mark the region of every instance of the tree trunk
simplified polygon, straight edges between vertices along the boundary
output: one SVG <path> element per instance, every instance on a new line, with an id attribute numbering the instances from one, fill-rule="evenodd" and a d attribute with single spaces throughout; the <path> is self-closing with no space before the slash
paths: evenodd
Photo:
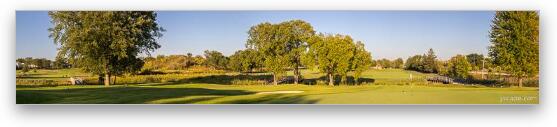
<path id="1" fill-rule="evenodd" d="M 112 84 L 116 85 L 116 80 L 117 76 L 115 74 L 114 79 Z"/>
<path id="2" fill-rule="evenodd" d="M 329 86 L 334 86 L 334 77 L 332 73 L 327 74 L 329 75 Z"/>
<path id="3" fill-rule="evenodd" d="M 273 74 L 273 85 L 278 85 L 277 78 L 276 74 Z"/>
<path id="4" fill-rule="evenodd" d="M 297 85 L 298 84 L 299 76 L 300 75 L 299 72 L 298 65 L 297 62 L 294 68 L 294 84 Z"/>
<path id="5" fill-rule="evenodd" d="M 519 88 L 522 88 L 523 86 L 523 78 L 521 77 L 518 78 L 519 82 L 518 80 L 519 84 Z"/>
<path id="6" fill-rule="evenodd" d="M 347 76 L 346 75 L 342 75 L 341 80 L 342 84 L 346 85 L 347 83 Z"/>
<path id="7" fill-rule="evenodd" d="M 110 79 L 111 77 L 109 73 L 107 73 L 109 72 L 105 73 L 104 85 L 107 86 L 111 85 L 110 84 Z"/>
<path id="8" fill-rule="evenodd" d="M 103 76 L 99 74 L 98 77 L 98 84 L 103 84 L 104 82 Z"/>
<path id="9" fill-rule="evenodd" d="M 354 81 L 355 83 L 353 84 L 357 85 L 360 85 L 359 80 L 359 75 L 358 77 L 354 77 Z"/>

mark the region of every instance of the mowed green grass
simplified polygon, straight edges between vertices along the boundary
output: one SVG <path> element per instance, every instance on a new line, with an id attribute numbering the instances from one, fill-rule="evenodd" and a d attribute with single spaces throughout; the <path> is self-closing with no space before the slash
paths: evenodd
<path id="1" fill-rule="evenodd" d="M 539 104 L 538 88 L 492 88 L 477 86 L 431 84 L 425 82 L 409 80 L 410 73 L 414 79 L 424 78 L 426 74 L 409 71 L 390 69 L 384 70 L 369 70 L 364 73 L 364 77 L 374 79 L 374 83 L 357 86 L 350 86 L 302 85 L 284 84 L 276 86 L 268 85 L 233 85 L 202 83 L 152 83 L 132 85 L 117 85 L 109 87 L 92 85 L 86 86 L 71 86 L 24 88 L 17 88 L 16 97 L 17 104 Z M 303 70 L 304 78 L 318 78 L 324 75 L 310 70 Z M 261 94 L 261 92 L 273 92 L 276 91 L 304 91 L 300 93 L 273 93 Z"/>
<path id="2" fill-rule="evenodd" d="M 78 69 L 74 69 L 69 69 L 49 70 L 42 69 L 38 70 L 29 70 L 28 72 L 24 73 L 20 70 L 16 70 L 16 74 L 18 77 L 22 77 L 19 79 L 39 79 L 58 80 L 69 80 L 67 79 L 71 76 L 78 77 L 82 77 L 91 76 L 90 74 L 82 72 Z"/>

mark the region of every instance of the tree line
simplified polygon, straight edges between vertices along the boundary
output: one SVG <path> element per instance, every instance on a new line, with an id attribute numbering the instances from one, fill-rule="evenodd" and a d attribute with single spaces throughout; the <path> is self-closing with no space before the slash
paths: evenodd
<path id="1" fill-rule="evenodd" d="M 346 78 L 349 71 L 353 71 L 356 83 L 364 69 L 368 69 L 372 59 L 370 52 L 366 51 L 363 43 L 359 41 L 355 42 L 350 35 L 316 33 L 311 24 L 301 20 L 292 20 L 274 24 L 267 22 L 252 26 L 248 32 L 248 38 L 245 50 L 237 52 L 238 54 L 233 55 L 241 58 L 243 52 L 247 56 L 260 56 L 255 59 L 251 59 L 248 61 L 239 62 L 244 64 L 239 64 L 245 69 L 261 66 L 273 74 L 273 84 L 278 85 L 278 79 L 286 74 L 287 69 L 293 70 L 294 76 L 294 84 L 298 84 L 301 79 L 300 67 L 304 66 L 317 68 L 328 76 L 329 81 L 329 85 L 334 85 L 334 80 L 336 75 L 341 76 L 341 82 L 346 82 Z"/>
<path id="2" fill-rule="evenodd" d="M 68 68 L 71 66 L 65 59 L 61 59 L 51 60 L 44 58 L 40 58 L 27 57 L 23 58 L 20 58 L 16 59 L 16 70 L 21 70 L 19 69 L 26 71 L 29 69 L 59 69 Z"/>
<path id="3" fill-rule="evenodd" d="M 469 72 L 475 70 L 491 71 L 496 70 L 500 70 L 510 74 L 518 79 L 518 85 L 522 88 L 524 78 L 537 76 L 539 71 L 539 19 L 538 12 L 532 11 L 498 11 L 493 18 L 489 37 L 492 44 L 488 47 L 490 56 L 484 57 L 483 55 L 474 53 L 466 55 L 459 54 L 450 58 L 448 61 L 439 61 L 431 48 L 425 55 L 416 55 L 407 59 L 405 65 L 405 69 L 418 71 L 428 73 L 438 73 L 442 75 L 446 75 L 451 77 L 464 79 L 469 77 Z"/>
<path id="4" fill-rule="evenodd" d="M 372 61 L 371 53 L 365 49 L 363 43 L 359 41 L 355 41 L 348 35 L 324 33 L 317 33 L 309 23 L 302 20 L 293 20 L 276 23 L 264 22 L 251 27 L 248 31 L 248 38 L 246 42 L 246 48 L 238 51 L 228 57 L 217 51 L 205 51 L 203 56 L 182 55 L 140 59 L 137 54 L 149 54 L 160 47 L 157 41 L 165 30 L 156 22 L 156 13 L 152 11 L 53 11 L 49 13 L 53 26 L 49 28 L 50 36 L 56 44 L 60 45 L 57 58 L 63 58 L 73 65 L 93 74 L 97 74 L 105 79 L 104 84 L 109 85 L 110 76 L 121 75 L 125 73 L 135 73 L 144 67 L 154 69 L 176 69 L 185 68 L 196 65 L 204 65 L 222 69 L 229 69 L 242 72 L 250 72 L 258 68 L 273 74 L 273 84 L 278 84 L 277 80 L 286 74 L 286 70 L 294 70 L 294 85 L 303 78 L 299 69 L 303 67 L 311 67 L 316 68 L 329 77 L 329 85 L 333 85 L 334 76 L 340 76 L 345 82 L 348 72 L 352 71 L 357 79 L 363 70 L 367 69 L 374 63 L 385 67 L 401 68 L 403 64 L 405 69 L 429 73 L 438 73 L 450 75 L 456 77 L 465 77 L 462 73 L 474 69 L 479 69 L 479 61 L 484 67 L 486 59 L 478 55 L 458 55 L 445 62 L 438 62 L 432 48 L 425 55 L 416 55 L 409 58 L 405 62 L 400 59 L 393 61 L 384 60 Z M 505 71 L 520 78 L 537 76 L 539 65 L 538 13 L 531 11 L 497 11 L 490 32 L 491 45 L 489 49 L 489 63 L 500 67 Z M 163 63 L 168 63 L 167 65 L 159 66 Z M 170 64 L 172 63 L 186 63 L 184 64 Z"/>
<path id="5" fill-rule="evenodd" d="M 404 69 L 416 71 L 426 73 L 436 73 L 454 78 L 463 79 L 469 78 L 469 71 L 485 71 L 485 69 L 492 69 L 493 67 L 491 63 L 491 59 L 487 58 L 480 54 L 475 53 L 464 55 L 458 54 L 445 61 L 438 59 L 434 51 L 430 48 L 426 54 L 420 55 L 416 55 L 409 57 L 404 65 Z"/>

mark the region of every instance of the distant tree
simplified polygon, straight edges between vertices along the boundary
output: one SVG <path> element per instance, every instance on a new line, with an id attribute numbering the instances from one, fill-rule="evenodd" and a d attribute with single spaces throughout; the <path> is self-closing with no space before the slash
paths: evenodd
<path id="1" fill-rule="evenodd" d="M 24 65 L 21 70 L 23 74 L 27 74 L 25 73 L 29 72 L 29 67 L 26 65 Z"/>
<path id="2" fill-rule="evenodd" d="M 437 57 L 432 49 L 430 48 L 426 54 L 422 55 L 416 55 L 411 57 L 407 59 L 405 66 L 405 69 L 410 70 L 412 70 L 427 73 L 434 73 L 438 71 Z"/>
<path id="3" fill-rule="evenodd" d="M 229 59 L 220 52 L 216 51 L 205 50 L 204 53 L 205 58 L 206 60 L 206 64 L 211 67 L 218 69 L 227 69 L 228 60 Z"/>
<path id="4" fill-rule="evenodd" d="M 437 62 L 437 67 L 438 71 L 437 72 L 438 74 L 448 76 L 449 74 L 449 61 L 437 61 L 436 64 Z"/>
<path id="5" fill-rule="evenodd" d="M 422 71 L 423 71 L 424 66 L 423 63 L 424 57 L 421 55 L 416 55 L 411 57 L 410 57 L 406 60 L 405 67 L 407 70 Z"/>
<path id="6" fill-rule="evenodd" d="M 494 59 L 494 63 L 502 67 L 506 71 L 510 73 L 514 76 L 518 77 L 519 81 L 519 87 L 522 87 L 522 80 L 526 77 L 532 77 L 538 75 L 539 69 L 539 19 L 538 12 L 532 11 L 498 11 L 495 15 L 490 33 L 491 46 L 489 48 L 489 55 Z"/>
<path id="7" fill-rule="evenodd" d="M 437 68 L 435 67 L 437 67 L 436 60 L 437 62 L 437 57 L 434 52 L 433 49 L 430 48 L 427 53 L 427 54 L 424 55 L 423 64 L 423 72 L 429 73 L 433 73 L 437 72 Z"/>
<path id="8" fill-rule="evenodd" d="M 358 41 L 355 45 L 354 56 L 352 63 L 352 68 L 354 71 L 354 79 L 356 84 L 359 84 L 359 80 L 361 76 L 361 75 L 364 71 L 369 69 L 371 65 L 372 61 L 372 57 L 370 52 L 366 51 L 365 48 L 364 44 L 362 42 Z"/>
<path id="9" fill-rule="evenodd" d="M 459 55 L 452 57 L 449 61 L 449 67 L 448 72 L 449 76 L 456 78 L 465 79 L 469 77 L 468 72 L 472 70 L 472 66 L 471 65 L 468 61 L 465 56 L 461 55 Z"/>
<path id="10" fill-rule="evenodd" d="M 60 69 L 69 68 L 71 66 L 68 62 L 67 59 L 59 57 L 56 57 L 55 61 L 53 62 L 54 68 Z"/>
<path id="11" fill-rule="evenodd" d="M 244 50 L 241 50 L 237 51 L 232 55 L 230 57 L 229 63 L 229 67 L 233 70 L 241 72 L 252 72 L 253 70 L 254 69 L 262 66 L 263 59 L 262 58 L 257 51 L 256 51 L 252 49 L 248 49 Z"/>
<path id="12" fill-rule="evenodd" d="M 187 53 L 185 57 L 185 59 L 184 64 L 183 62 L 185 68 L 188 68 L 192 66 L 196 65 L 196 63 L 194 59 L 194 57 L 192 53 Z"/>
<path id="13" fill-rule="evenodd" d="M 206 62 L 206 60 L 203 56 L 199 55 L 195 55 L 197 56 L 193 57 L 193 61 L 195 64 L 196 65 L 204 65 Z"/>
<path id="14" fill-rule="evenodd" d="M 309 52 L 316 62 L 318 67 L 322 72 L 326 73 L 329 79 L 329 85 L 334 86 L 334 75 L 340 75 L 345 77 L 346 73 L 351 70 L 351 61 L 354 56 L 354 50 L 355 50 L 352 38 L 350 36 L 335 34 L 337 35 L 329 35 L 319 34 L 321 35 L 314 36 L 309 42 L 310 47 Z"/>
<path id="15" fill-rule="evenodd" d="M 234 53 L 234 54 L 229 57 L 228 66 L 231 70 L 240 72 L 244 72 L 246 71 L 242 64 L 243 61 L 242 61 L 244 56 L 242 56 L 242 50 L 239 50 Z"/>
<path id="16" fill-rule="evenodd" d="M 470 54 L 466 55 L 466 57 L 468 61 L 472 66 L 473 70 L 480 70 L 482 69 L 482 65 L 484 65 L 485 60 L 483 55 L 475 53 Z"/>
<path id="17" fill-rule="evenodd" d="M 394 60 L 393 63 L 393 67 L 396 68 L 400 69 L 403 68 L 404 64 L 404 60 L 402 58 L 398 58 Z"/>
<path id="18" fill-rule="evenodd" d="M 386 68 L 392 68 L 393 66 L 392 67 L 392 62 L 389 60 L 385 58 L 381 59 L 378 61 L 378 62 L 381 67 Z"/>
<path id="19" fill-rule="evenodd" d="M 104 82 L 105 86 L 110 85 L 110 78 L 112 74 L 120 74 L 124 71 L 136 71 L 138 67 L 142 66 L 137 57 L 141 53 L 150 53 L 161 46 L 155 40 L 162 35 L 163 29 L 156 23 L 156 13 L 151 11 L 53 11 L 49 13 L 53 27 L 49 28 L 50 36 L 56 44 L 60 45 L 58 52 L 59 57 L 67 58 L 73 64 L 77 64 L 85 71 L 104 76 Z"/>
<path id="20" fill-rule="evenodd" d="M 16 62 L 22 64 L 22 66 L 27 66 L 28 68 L 39 69 L 50 69 L 54 68 L 53 66 L 54 62 L 45 58 L 39 58 L 27 57 L 25 58 L 20 58 L 16 59 Z"/>
<path id="21" fill-rule="evenodd" d="M 25 59 L 23 58 L 17 58 L 16 61 L 18 63 L 25 63 Z"/>
<path id="22" fill-rule="evenodd" d="M 370 64 L 371 67 L 377 67 L 378 65 L 378 64 L 377 60 L 372 60 Z"/>

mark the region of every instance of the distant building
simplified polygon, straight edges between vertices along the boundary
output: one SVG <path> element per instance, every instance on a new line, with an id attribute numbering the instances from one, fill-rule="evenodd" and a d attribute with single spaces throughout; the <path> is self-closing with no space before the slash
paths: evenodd
<path id="1" fill-rule="evenodd" d="M 29 64 L 27 65 L 24 63 L 16 62 L 16 69 L 20 69 L 24 67 L 25 66 L 29 67 L 30 69 L 34 69 L 40 67 L 38 66 L 33 64 Z"/>

